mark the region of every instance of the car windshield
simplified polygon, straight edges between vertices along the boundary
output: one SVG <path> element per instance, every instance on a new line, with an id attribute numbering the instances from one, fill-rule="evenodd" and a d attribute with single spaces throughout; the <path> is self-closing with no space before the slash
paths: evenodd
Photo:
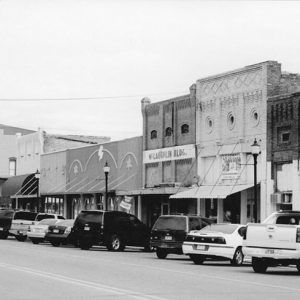
<path id="1" fill-rule="evenodd" d="M 19 211 L 21 212 L 16 212 L 14 216 L 14 220 L 20 219 L 25 220 L 34 221 L 36 217 L 37 213 L 31 212 L 27 212 Z"/>
<path id="2" fill-rule="evenodd" d="M 82 211 L 77 217 L 76 221 L 83 224 L 86 223 L 102 223 L 103 216 L 103 212 L 99 211 Z"/>
<path id="3" fill-rule="evenodd" d="M 46 214 L 39 214 L 37 217 L 36 221 L 40 221 L 46 219 L 54 219 L 55 218 L 54 215 Z"/>
<path id="4" fill-rule="evenodd" d="M 153 229 L 162 230 L 166 229 L 179 230 L 186 230 L 187 225 L 186 224 L 186 217 L 174 216 L 162 216 L 160 217 L 159 217 L 155 224 L 154 223 Z"/>
<path id="5" fill-rule="evenodd" d="M 74 220 L 72 219 L 67 219 L 69 220 L 60 221 L 55 225 L 60 226 L 64 226 L 69 227 L 74 225 Z"/>
<path id="6" fill-rule="evenodd" d="M 41 221 L 37 224 L 40 225 L 53 225 L 58 221 L 55 219 L 45 219 Z"/>
<path id="7" fill-rule="evenodd" d="M 234 224 L 213 224 L 209 225 L 200 230 L 200 233 L 218 232 L 220 232 L 226 234 L 230 234 L 234 232 L 238 227 L 238 225 Z"/>

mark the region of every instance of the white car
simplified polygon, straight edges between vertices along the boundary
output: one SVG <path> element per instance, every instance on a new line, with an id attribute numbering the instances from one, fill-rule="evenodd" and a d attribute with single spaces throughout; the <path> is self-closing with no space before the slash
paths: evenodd
<path id="1" fill-rule="evenodd" d="M 183 253 L 190 256 L 191 260 L 196 264 L 202 264 L 206 258 L 217 259 L 215 258 L 229 259 L 232 265 L 242 265 L 244 257 L 242 250 L 243 236 L 243 232 L 246 227 L 245 225 L 224 223 L 224 224 L 219 223 L 209 225 L 200 230 L 190 232 L 183 244 Z"/>
<path id="2" fill-rule="evenodd" d="M 33 244 L 37 244 L 40 242 L 44 241 L 46 233 L 48 232 L 48 229 L 50 225 L 55 225 L 56 223 L 62 221 L 59 219 L 43 219 L 43 220 L 34 225 L 31 225 L 27 233 L 27 235 L 32 242 Z"/>

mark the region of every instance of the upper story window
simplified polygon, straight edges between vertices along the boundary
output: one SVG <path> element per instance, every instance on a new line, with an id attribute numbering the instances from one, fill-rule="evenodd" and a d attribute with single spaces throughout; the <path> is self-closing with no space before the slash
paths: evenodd
<path id="1" fill-rule="evenodd" d="M 16 158 L 9 158 L 9 176 L 16 176 Z"/>
<path id="2" fill-rule="evenodd" d="M 278 133 L 278 137 L 277 135 L 278 140 L 278 144 L 290 144 L 291 140 L 291 126 L 282 126 L 277 129 Z"/>
<path id="3" fill-rule="evenodd" d="M 181 127 L 181 134 L 184 134 L 189 133 L 189 125 L 187 124 L 183 124 Z"/>
<path id="4" fill-rule="evenodd" d="M 281 137 L 281 142 L 284 143 L 291 141 L 290 140 L 290 132 L 282 132 Z"/>
<path id="5" fill-rule="evenodd" d="M 156 130 L 152 130 L 151 133 L 151 139 L 156 139 L 157 137 L 157 131 Z"/>
<path id="6" fill-rule="evenodd" d="M 165 136 L 171 136 L 172 134 L 172 128 L 171 127 L 167 127 L 165 131 Z"/>

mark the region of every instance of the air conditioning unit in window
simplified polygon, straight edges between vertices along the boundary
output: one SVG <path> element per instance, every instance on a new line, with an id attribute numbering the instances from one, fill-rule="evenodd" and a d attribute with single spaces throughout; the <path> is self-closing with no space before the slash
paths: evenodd
<path id="1" fill-rule="evenodd" d="M 275 194 L 271 194 L 271 202 L 280 204 L 281 202 L 282 204 L 283 194 L 279 193 L 273 193 Z"/>

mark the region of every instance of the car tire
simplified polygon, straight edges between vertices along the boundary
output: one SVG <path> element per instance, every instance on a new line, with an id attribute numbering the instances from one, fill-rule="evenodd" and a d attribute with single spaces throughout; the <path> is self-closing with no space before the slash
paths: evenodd
<path id="1" fill-rule="evenodd" d="M 165 259 L 166 258 L 168 254 L 167 250 L 159 248 L 157 248 L 156 251 L 157 258 L 161 259 Z"/>
<path id="2" fill-rule="evenodd" d="M 80 241 L 79 244 L 80 249 L 83 250 L 89 250 L 91 248 L 91 244 L 87 242 L 84 242 Z"/>
<path id="3" fill-rule="evenodd" d="M 190 258 L 194 263 L 194 264 L 199 265 L 203 264 L 205 260 L 205 259 L 203 255 L 199 255 L 191 254 L 190 255 L 189 254 Z"/>
<path id="4" fill-rule="evenodd" d="M 32 243 L 35 244 L 39 244 L 39 240 L 37 239 L 31 239 Z"/>
<path id="5" fill-rule="evenodd" d="M 254 271 L 254 272 L 259 273 L 265 273 L 268 267 L 268 264 L 263 259 L 255 257 L 253 257 L 252 260 L 252 267 Z"/>
<path id="6" fill-rule="evenodd" d="M 60 246 L 60 242 L 52 241 L 51 244 L 53 247 L 59 247 Z"/>
<path id="7" fill-rule="evenodd" d="M 241 266 L 243 264 L 244 256 L 242 250 L 242 248 L 240 247 L 238 247 L 235 252 L 234 255 L 233 259 L 231 260 L 230 261 L 233 266 Z"/>
<path id="8" fill-rule="evenodd" d="M 119 235 L 115 234 L 112 234 L 110 238 L 108 243 L 107 248 L 110 251 L 123 251 L 125 249 L 125 245 L 123 244 L 122 240 Z"/>
<path id="9" fill-rule="evenodd" d="M 23 242 L 27 239 L 27 236 L 15 236 L 18 241 Z"/>
<path id="10" fill-rule="evenodd" d="M 0 239 L 7 239 L 8 235 L 8 233 L 1 233 L 0 235 Z"/>

